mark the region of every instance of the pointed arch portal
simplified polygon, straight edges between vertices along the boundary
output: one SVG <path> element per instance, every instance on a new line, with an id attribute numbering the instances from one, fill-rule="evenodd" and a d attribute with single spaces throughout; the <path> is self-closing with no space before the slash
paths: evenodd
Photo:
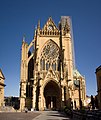
<path id="1" fill-rule="evenodd" d="M 52 80 L 50 80 L 46 85 L 44 89 L 44 93 L 46 108 L 49 109 L 56 110 L 60 109 L 61 105 L 61 90 L 57 83 Z"/>

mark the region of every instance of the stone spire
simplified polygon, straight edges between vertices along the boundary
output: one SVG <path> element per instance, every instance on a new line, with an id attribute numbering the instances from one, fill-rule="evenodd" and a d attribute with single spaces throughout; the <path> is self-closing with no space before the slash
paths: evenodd
<path id="1" fill-rule="evenodd" d="M 24 33 L 22 40 L 22 42 L 25 42 L 25 35 Z"/>
<path id="2" fill-rule="evenodd" d="M 38 22 L 37 29 L 40 29 L 40 19 Z"/>

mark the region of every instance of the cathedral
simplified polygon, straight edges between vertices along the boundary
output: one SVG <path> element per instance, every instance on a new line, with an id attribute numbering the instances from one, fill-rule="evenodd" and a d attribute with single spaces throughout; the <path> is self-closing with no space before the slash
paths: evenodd
<path id="1" fill-rule="evenodd" d="M 27 43 L 23 37 L 21 55 L 20 84 L 20 110 L 23 110 L 26 106 L 30 111 L 31 109 L 36 110 L 59 110 L 66 106 L 69 108 L 71 108 L 75 109 L 85 105 L 86 95 L 86 88 L 85 77 L 80 74 L 80 73 L 75 67 L 74 51 L 73 40 L 72 30 L 71 19 L 69 16 L 61 16 L 59 23 L 56 25 L 53 20 L 50 16 L 42 28 L 40 25 L 40 21 L 38 21 L 37 28 L 35 29 L 34 36 L 30 44 Z"/>

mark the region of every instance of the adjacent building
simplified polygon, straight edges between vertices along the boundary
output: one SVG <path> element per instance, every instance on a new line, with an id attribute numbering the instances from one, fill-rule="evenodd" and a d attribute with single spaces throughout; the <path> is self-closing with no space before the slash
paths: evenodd
<path id="1" fill-rule="evenodd" d="M 0 107 L 4 105 L 4 88 L 6 85 L 4 83 L 5 78 L 3 74 L 1 68 L 0 71 Z"/>
<path id="2" fill-rule="evenodd" d="M 97 93 L 98 93 L 97 97 L 98 101 L 98 106 L 100 110 L 101 108 L 101 64 L 97 69 L 96 67 L 96 71 L 95 74 L 96 72 L 97 84 Z"/>
<path id="3" fill-rule="evenodd" d="M 21 56 L 21 67 L 20 88 L 20 109 L 22 110 L 26 107 L 29 109 L 33 108 L 34 109 L 38 110 L 53 109 L 58 110 L 62 108 L 64 106 L 66 106 L 74 108 L 80 107 L 81 103 L 83 104 L 81 105 L 85 105 L 86 95 L 86 86 L 85 79 L 75 67 L 74 51 L 73 44 L 72 28 L 71 24 L 71 20 L 69 16 L 62 16 L 60 20 L 58 25 L 56 25 L 52 19 L 52 17 L 49 17 L 48 19 L 42 28 L 41 29 L 40 22 L 39 20 L 38 23 L 36 30 L 35 28 L 35 33 L 33 38 L 30 44 L 29 45 L 26 41 L 25 43 L 25 38 L 23 38 Z"/>

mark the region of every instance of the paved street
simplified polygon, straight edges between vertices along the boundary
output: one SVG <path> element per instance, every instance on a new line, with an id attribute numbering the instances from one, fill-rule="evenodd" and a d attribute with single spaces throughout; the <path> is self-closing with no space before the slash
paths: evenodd
<path id="1" fill-rule="evenodd" d="M 34 112 L 30 112 L 26 113 L 22 112 L 1 112 L 0 115 L 0 120 L 71 120 L 69 118 L 62 114 L 56 111 L 36 111 Z"/>
<path id="2" fill-rule="evenodd" d="M 63 114 L 58 112 L 59 111 L 42 111 L 40 115 L 33 119 L 34 120 L 70 120 L 68 117 Z"/>
<path id="3" fill-rule="evenodd" d="M 35 112 L 36 113 L 32 112 L 24 113 L 25 112 L 0 112 L 0 120 L 31 120 L 40 114 L 41 113 L 37 113 Z"/>

